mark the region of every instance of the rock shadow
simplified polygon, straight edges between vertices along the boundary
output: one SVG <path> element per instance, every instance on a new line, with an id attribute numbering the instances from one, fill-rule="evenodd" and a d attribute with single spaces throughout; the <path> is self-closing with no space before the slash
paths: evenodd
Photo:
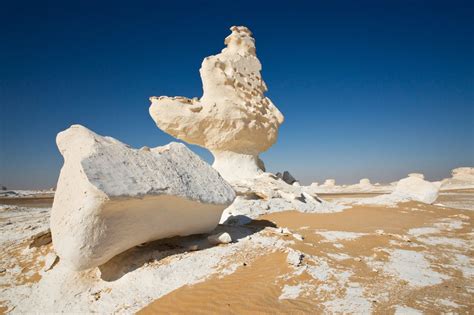
<path id="1" fill-rule="evenodd" d="M 101 279 L 108 282 L 112 282 L 121 278 L 130 272 L 152 263 L 156 263 L 168 257 L 189 252 L 206 250 L 214 246 L 208 242 L 207 237 L 210 235 L 223 232 L 227 232 L 232 238 L 232 244 L 244 238 L 260 231 L 268 227 L 276 227 L 275 223 L 265 220 L 249 220 L 248 224 L 244 225 L 237 225 L 219 224 L 213 231 L 208 234 L 200 234 L 181 237 L 175 237 L 164 239 L 142 244 L 134 247 L 114 257 L 104 264 L 99 267 Z M 219 245 L 223 247 L 229 245 Z"/>

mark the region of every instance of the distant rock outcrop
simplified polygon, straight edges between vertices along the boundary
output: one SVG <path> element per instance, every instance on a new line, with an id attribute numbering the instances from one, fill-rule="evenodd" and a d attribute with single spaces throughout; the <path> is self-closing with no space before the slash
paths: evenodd
<path id="1" fill-rule="evenodd" d="M 151 116 L 159 128 L 173 136 L 189 143 L 205 147 L 211 151 L 215 159 L 213 166 L 228 181 L 253 178 L 265 171 L 263 163 L 259 158 L 259 153 L 265 151 L 275 143 L 280 125 L 284 119 L 283 115 L 265 94 L 267 88 L 260 73 L 262 67 L 256 55 L 255 41 L 249 29 L 242 26 L 232 26 L 230 35 L 225 39 L 226 47 L 217 55 L 206 57 L 202 63 L 200 71 L 203 87 L 203 94 L 201 98 L 169 97 L 163 96 L 150 98 L 152 103 L 149 110 Z"/>
<path id="2" fill-rule="evenodd" d="M 336 185 L 336 183 L 335 179 L 326 179 L 322 186 L 328 187 L 332 187 Z"/>
<path id="3" fill-rule="evenodd" d="M 61 260 L 76 270 L 86 269 L 103 264 L 116 255 L 136 245 L 163 238 L 209 232 L 217 226 L 223 210 L 235 199 L 235 193 L 228 183 L 224 181 L 218 173 L 182 144 L 174 143 L 154 148 L 134 149 L 113 138 L 100 136 L 80 125 L 75 125 L 57 135 L 57 145 L 64 158 L 64 162 L 58 182 L 51 215 L 51 230 L 54 248 Z"/>
<path id="4" fill-rule="evenodd" d="M 443 179 L 441 188 L 442 190 L 465 189 L 474 189 L 474 167 L 461 167 L 452 170 L 452 178 Z"/>
<path id="5" fill-rule="evenodd" d="M 402 179 L 398 182 L 394 191 L 392 194 L 400 196 L 406 197 L 411 200 L 419 201 L 424 203 L 431 204 L 438 198 L 440 186 L 439 183 L 435 183 L 429 182 L 423 179 L 425 177 L 421 174 L 413 173 L 406 178 Z"/>

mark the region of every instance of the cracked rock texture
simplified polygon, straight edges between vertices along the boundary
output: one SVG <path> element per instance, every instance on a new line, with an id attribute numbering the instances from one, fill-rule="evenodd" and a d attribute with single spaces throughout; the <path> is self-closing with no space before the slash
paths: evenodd
<path id="1" fill-rule="evenodd" d="M 209 232 L 217 226 L 223 210 L 235 199 L 235 193 L 231 187 L 218 173 L 181 143 L 171 143 L 163 147 L 135 149 L 111 137 L 103 137 L 80 125 L 74 125 L 57 135 L 57 145 L 64 158 L 64 163 L 59 178 L 51 215 L 51 230 L 54 247 L 61 260 L 67 263 L 72 269 L 81 270 L 101 265 L 114 256 L 136 245 L 163 238 Z"/>

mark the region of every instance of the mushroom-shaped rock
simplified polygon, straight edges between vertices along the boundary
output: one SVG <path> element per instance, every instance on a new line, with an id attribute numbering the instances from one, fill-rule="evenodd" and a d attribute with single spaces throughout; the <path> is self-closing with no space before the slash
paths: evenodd
<path id="1" fill-rule="evenodd" d="M 359 181 L 359 185 L 364 186 L 370 186 L 371 184 L 370 180 L 368 178 L 364 178 Z"/>
<path id="2" fill-rule="evenodd" d="M 235 199 L 235 193 L 228 183 L 213 169 L 184 145 L 176 143 L 150 149 L 134 149 L 113 138 L 101 136 L 80 125 L 75 125 L 57 135 L 57 145 L 64 158 L 64 162 L 58 182 L 51 215 L 51 230 L 54 248 L 62 262 L 66 262 L 72 269 L 81 270 L 101 265 L 117 254 L 139 244 L 167 237 L 187 235 L 212 231 L 218 223 L 223 210 Z"/>
<path id="3" fill-rule="evenodd" d="M 203 96 L 199 99 L 190 99 L 183 97 L 150 97 L 151 105 L 149 111 L 151 116 L 159 128 L 171 135 L 184 141 L 204 147 L 211 151 L 215 159 L 213 166 L 223 177 L 229 181 L 252 178 L 264 171 L 263 163 L 259 158 L 259 153 L 265 151 L 275 143 L 278 133 L 278 129 L 284 118 L 272 101 L 263 94 L 268 90 L 261 76 L 261 64 L 256 56 L 255 42 L 249 29 L 242 26 L 234 26 L 230 28 L 232 32 L 225 40 L 226 48 L 219 54 L 205 58 L 201 66 L 200 72 L 203 85 Z"/>
<path id="4" fill-rule="evenodd" d="M 474 167 L 460 167 L 452 170 L 452 178 L 447 178 L 442 181 L 442 190 L 461 189 L 470 189 L 474 188 Z"/>

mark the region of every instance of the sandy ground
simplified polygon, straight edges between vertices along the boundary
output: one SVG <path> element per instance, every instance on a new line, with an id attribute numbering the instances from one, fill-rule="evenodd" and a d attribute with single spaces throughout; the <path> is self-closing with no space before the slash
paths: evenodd
<path id="1" fill-rule="evenodd" d="M 78 288 L 71 289 L 63 284 L 56 297 L 48 291 L 57 279 L 68 278 L 54 254 L 48 238 L 48 208 L 26 208 L 24 203 L 2 207 L 0 211 L 0 229 L 2 252 L 0 256 L 0 312 L 22 313 L 31 309 L 30 304 L 40 312 L 47 311 L 116 312 L 209 314 L 214 313 L 244 314 L 253 313 L 360 313 L 404 314 L 416 312 L 473 314 L 474 310 L 474 280 L 473 225 L 474 211 L 474 190 L 444 192 L 433 206 L 409 201 L 393 207 L 375 206 L 355 206 L 338 213 L 312 214 L 289 211 L 265 215 L 243 227 L 220 225 L 215 231 L 228 231 L 232 236 L 234 243 L 212 247 L 206 243 L 206 235 L 201 235 L 157 241 L 125 252 L 99 268 L 70 279 L 70 283 L 78 283 Z M 324 196 L 328 199 L 337 200 L 372 197 L 373 194 Z M 50 308 L 40 305 L 50 299 L 57 299 Z"/>
<path id="2" fill-rule="evenodd" d="M 13 197 L 0 197 L 0 205 L 15 205 L 23 207 L 38 208 L 51 208 L 52 206 L 53 201 L 54 197 L 50 195 L 46 196 L 24 197 L 15 198 Z"/>
<path id="3" fill-rule="evenodd" d="M 267 215 L 261 217 L 302 235 L 304 239 L 289 246 L 303 256 L 301 267 L 290 268 L 286 260 L 286 254 L 279 252 L 256 259 L 253 263 L 241 267 L 232 275 L 222 278 L 217 277 L 199 284 L 178 289 L 144 308 L 140 313 L 151 314 L 162 311 L 184 313 L 192 309 L 201 314 L 212 312 L 237 314 L 259 312 L 275 313 L 314 312 L 391 313 L 408 307 L 425 312 L 445 312 L 454 311 L 466 314 L 473 311 L 474 301 L 472 227 L 474 217 L 472 212 L 432 206 L 409 202 L 394 208 L 374 207 L 354 207 L 343 212 L 331 214 L 305 214 L 291 211 Z"/>

